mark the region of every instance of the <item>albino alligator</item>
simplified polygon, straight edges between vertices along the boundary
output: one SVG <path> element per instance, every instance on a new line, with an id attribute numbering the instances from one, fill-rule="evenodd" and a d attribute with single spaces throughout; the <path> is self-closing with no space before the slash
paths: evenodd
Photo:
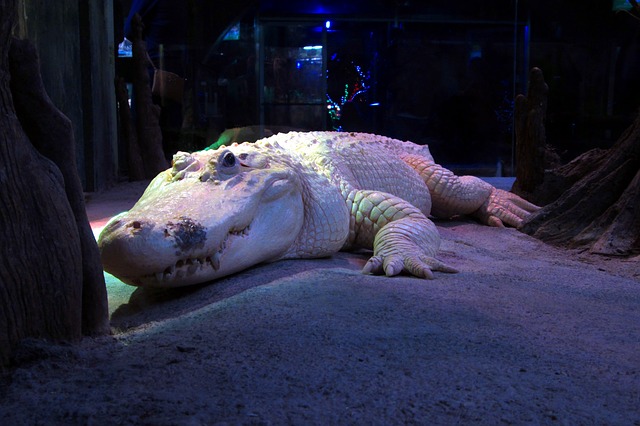
<path id="1" fill-rule="evenodd" d="M 440 242 L 439 234 L 429 215 L 446 218 L 456 215 L 471 215 L 492 226 L 519 226 L 537 206 L 472 176 L 459 177 L 435 163 L 427 147 L 376 135 L 332 132 L 291 132 L 256 141 L 192 153 L 179 152 L 174 156 L 172 168 L 158 174 L 132 209 L 113 218 L 100 235 L 99 243 L 104 269 L 125 282 L 137 286 L 172 287 L 200 283 L 227 275 L 260 263 L 282 259 L 322 257 L 348 248 L 373 248 L 373 254 L 362 271 L 390 276 L 405 272 L 419 277 L 433 278 L 432 271 L 457 272 L 435 258 Z"/>

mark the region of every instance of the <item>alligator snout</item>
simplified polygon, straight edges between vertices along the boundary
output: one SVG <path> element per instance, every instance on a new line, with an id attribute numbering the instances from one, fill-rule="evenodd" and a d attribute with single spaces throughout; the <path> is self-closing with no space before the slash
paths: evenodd
<path id="1" fill-rule="evenodd" d="M 181 216 L 158 222 L 153 221 L 142 218 L 131 218 L 124 214 L 111 220 L 100 235 L 98 243 L 104 268 L 109 272 L 117 276 L 136 276 L 156 272 L 158 265 L 175 263 L 178 258 L 184 257 L 203 248 L 207 239 L 207 233 L 205 227 L 197 221 L 185 216 Z"/>
<path id="2" fill-rule="evenodd" d="M 198 249 L 203 247 L 206 241 L 206 232 L 204 226 L 188 217 L 182 216 L 173 220 L 167 221 L 162 232 L 165 239 L 173 240 L 174 246 L 181 251 L 188 251 Z M 131 235 L 140 238 L 150 238 L 149 233 L 153 229 L 159 228 L 157 224 L 153 222 L 138 219 L 125 221 L 117 219 L 110 222 L 105 229 L 104 235 L 125 231 Z"/>

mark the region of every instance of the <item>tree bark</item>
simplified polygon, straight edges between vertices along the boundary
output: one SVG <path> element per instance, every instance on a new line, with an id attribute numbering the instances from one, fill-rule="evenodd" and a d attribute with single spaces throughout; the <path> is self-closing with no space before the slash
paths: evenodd
<path id="1" fill-rule="evenodd" d="M 162 143 L 162 134 L 160 124 L 160 106 L 153 104 L 149 72 L 150 62 L 146 48 L 146 44 L 142 37 L 142 23 L 139 16 L 135 15 L 132 26 L 133 30 L 132 49 L 134 71 L 133 86 L 133 101 L 136 118 L 137 137 L 144 166 L 146 178 L 152 178 L 162 171 L 166 170 L 169 166 L 164 154 Z"/>
<path id="2" fill-rule="evenodd" d="M 515 102 L 515 112 L 516 156 L 517 160 L 516 169 L 516 179 L 512 191 L 529 199 L 537 186 L 541 184 L 544 178 L 544 168 L 546 137 L 545 132 L 545 121 L 547 106 L 547 99 L 548 87 L 544 80 L 542 71 L 537 68 L 533 68 L 530 73 L 527 96 L 517 95 Z"/>
<path id="3" fill-rule="evenodd" d="M 74 138 L 71 121 L 55 107 L 47 95 L 41 78 L 38 57 L 34 46 L 27 40 L 13 39 L 10 46 L 9 59 L 11 79 L 11 90 L 17 116 L 31 143 L 42 155 L 54 162 L 62 173 L 66 197 L 73 212 L 82 250 L 83 286 L 82 292 L 83 304 L 88 309 L 82 309 L 82 330 L 85 335 L 103 334 L 109 331 L 106 289 L 98 247 L 87 217 L 82 186 L 77 170 Z"/>
<path id="4" fill-rule="evenodd" d="M 521 95 L 516 96 L 514 116 L 515 120 L 516 152 L 516 179 L 512 187 L 511 191 L 538 205 L 545 205 L 557 199 L 575 180 L 571 182 L 567 181 L 563 175 L 558 176 L 552 171 L 560 165 L 560 159 L 551 146 L 546 143 L 546 131 L 545 124 L 547 104 L 548 87 L 544 80 L 542 70 L 533 67 L 530 74 L 527 96 Z"/>
<path id="5" fill-rule="evenodd" d="M 548 89 L 541 70 L 535 68 L 531 71 L 527 97 L 521 95 L 516 98 L 516 123 L 517 161 L 516 180 L 511 191 L 535 203 L 546 206 L 531 217 L 521 230 L 547 242 L 572 247 L 587 247 L 592 253 L 627 256 L 640 252 L 640 116 L 614 146 L 608 150 L 596 149 L 587 152 L 565 165 L 553 168 L 549 167 L 553 160 L 550 148 L 546 146 L 545 125 L 544 126 Z"/>
<path id="6" fill-rule="evenodd" d="M 100 334 L 109 332 L 106 291 L 97 248 L 84 209 L 82 190 L 75 165 L 75 153 L 70 123 L 50 102 L 43 89 L 33 51 L 23 43 L 11 41 L 11 31 L 16 19 L 16 0 L 0 0 L 0 206 L 0 330 L 0 366 L 9 363 L 12 351 L 22 338 L 32 337 L 74 341 L 84 334 Z M 10 49 L 14 74 L 10 72 Z M 29 136 L 22 127 L 28 126 Z M 13 101 L 18 105 L 18 115 Z"/>
<path id="7" fill-rule="evenodd" d="M 621 137 L 612 148 L 605 150 L 595 150 L 586 153 L 564 167 L 563 174 L 568 179 L 575 180 L 574 184 L 555 201 L 536 213 L 523 227 L 523 231 L 547 242 L 574 247 L 588 247 L 591 252 L 599 254 L 627 256 L 640 253 L 640 113 L 634 123 Z M 555 177 L 562 176 L 556 172 Z"/>
<path id="8" fill-rule="evenodd" d="M 117 77 L 115 82 L 116 98 L 123 138 L 127 145 L 127 154 L 128 176 L 130 181 L 144 180 L 145 176 L 144 166 L 136 132 L 131 112 L 127 90 L 123 78 Z"/>

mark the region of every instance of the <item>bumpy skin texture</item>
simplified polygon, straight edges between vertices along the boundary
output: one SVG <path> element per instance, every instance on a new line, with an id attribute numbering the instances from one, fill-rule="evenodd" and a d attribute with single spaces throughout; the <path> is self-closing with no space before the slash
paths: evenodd
<path id="1" fill-rule="evenodd" d="M 520 226 L 529 214 L 538 208 L 515 195 L 495 188 L 480 179 L 469 176 L 459 177 L 435 163 L 427 147 L 372 134 L 325 132 L 294 132 L 212 151 L 175 154 L 172 169 L 158 175 L 132 210 L 113 219 L 98 238 L 105 269 L 132 285 L 170 287 L 199 283 L 233 273 L 261 262 L 290 258 L 325 257 L 341 249 L 373 248 L 373 255 L 362 272 L 392 276 L 402 272 L 431 279 L 434 271 L 457 272 L 435 258 L 441 241 L 438 232 L 429 215 L 446 218 L 456 215 L 470 215 L 491 226 Z"/>

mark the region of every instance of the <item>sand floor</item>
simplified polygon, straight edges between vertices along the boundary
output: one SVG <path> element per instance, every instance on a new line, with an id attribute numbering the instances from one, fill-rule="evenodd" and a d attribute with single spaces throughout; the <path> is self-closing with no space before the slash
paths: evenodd
<path id="1" fill-rule="evenodd" d="M 489 228 L 468 220 L 437 221 L 443 240 L 440 258 L 461 270 L 456 274 L 437 273 L 432 281 L 403 276 L 390 278 L 360 274 L 367 253 L 340 253 L 328 259 L 284 261 L 256 267 L 206 285 L 163 291 L 132 288 L 107 275 L 113 335 L 75 344 L 54 345 L 35 340 L 26 341 L 16 356 L 22 365 L 0 380 L 0 424 L 132 424 L 155 425 L 261 424 L 584 424 L 640 425 L 640 258 L 612 259 L 552 247 L 512 229 Z M 145 184 L 122 184 L 114 190 L 89 196 L 88 213 L 96 230 L 111 216 L 135 202 Z"/>

